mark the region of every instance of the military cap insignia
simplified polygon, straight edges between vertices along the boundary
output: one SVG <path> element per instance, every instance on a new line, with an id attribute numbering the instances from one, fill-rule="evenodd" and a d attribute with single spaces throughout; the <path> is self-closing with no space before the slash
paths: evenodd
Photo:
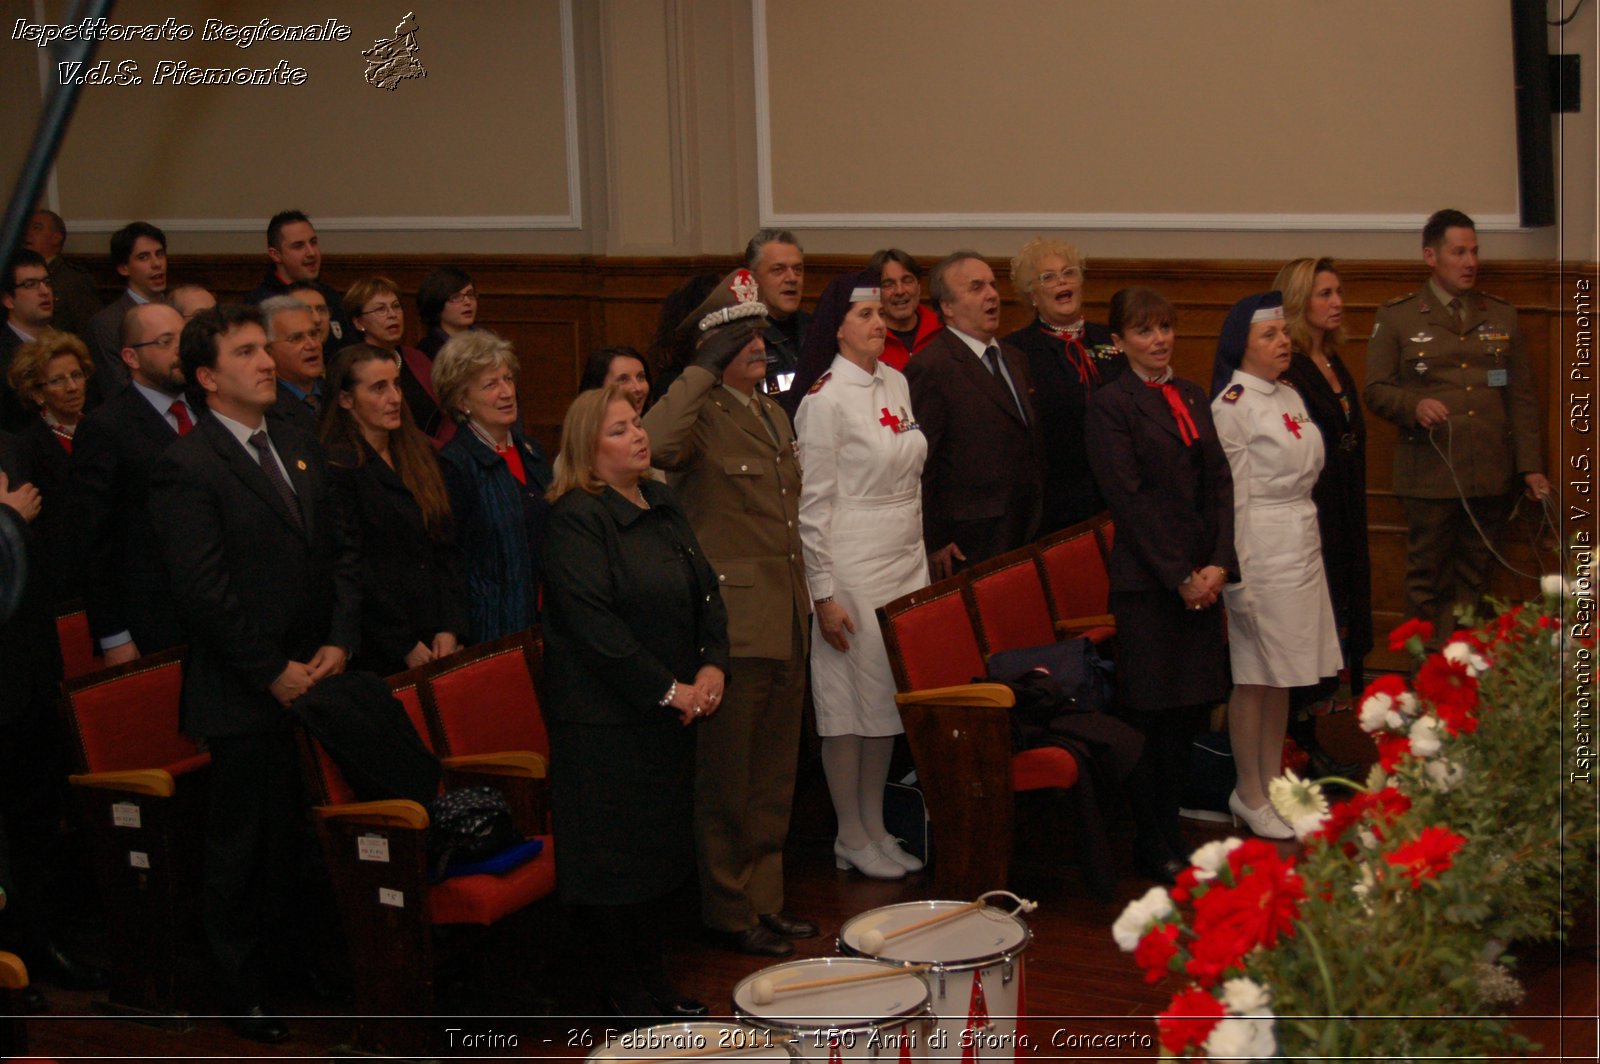
<path id="1" fill-rule="evenodd" d="M 1244 390 L 1241 384 L 1235 383 L 1226 389 L 1221 395 L 1222 401 L 1235 404 L 1242 395 Z"/>

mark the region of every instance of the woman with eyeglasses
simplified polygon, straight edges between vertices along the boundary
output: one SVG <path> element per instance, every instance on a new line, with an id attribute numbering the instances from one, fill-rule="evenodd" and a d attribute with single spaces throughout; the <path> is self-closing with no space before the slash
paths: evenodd
<path id="1" fill-rule="evenodd" d="M 35 341 L 22 345 L 16 352 L 8 373 L 9 383 L 14 392 L 38 412 L 18 433 L 18 445 L 41 497 L 41 513 L 33 525 L 42 551 L 39 559 L 50 601 L 54 604 L 75 598 L 81 593 L 77 575 L 80 561 L 67 546 L 73 538 L 67 525 L 68 508 L 65 504 L 74 435 L 83 415 L 94 365 L 85 343 L 69 333 L 46 329 Z"/>
<path id="2" fill-rule="evenodd" d="M 471 276 L 456 267 L 440 267 L 429 273 L 420 284 L 416 295 L 421 322 L 428 331 L 416 346 L 432 359 L 449 339 L 476 328 L 479 305 L 477 291 Z"/>
<path id="3" fill-rule="evenodd" d="M 403 306 L 397 284 L 385 277 L 377 276 L 358 280 L 344 294 L 342 307 L 360 335 L 359 340 L 390 353 L 400 365 L 402 387 L 414 419 L 436 448 L 441 448 L 455 435 L 455 422 L 443 413 L 433 387 L 432 358 L 417 348 L 402 344 L 405 324 Z"/>
<path id="4" fill-rule="evenodd" d="M 1011 263 L 1011 282 L 1017 295 L 1030 302 L 1037 316 L 1033 322 L 1003 338 L 1028 355 L 1030 375 L 1035 389 L 1034 400 L 1048 463 L 1041 534 L 1065 528 L 1098 514 L 1106 508 L 1089 462 L 1084 426 L 1090 395 L 1125 371 L 1128 359 L 1115 348 L 1109 328 L 1085 320 L 1083 308 L 1084 260 L 1076 245 L 1042 236 L 1026 243 Z"/>

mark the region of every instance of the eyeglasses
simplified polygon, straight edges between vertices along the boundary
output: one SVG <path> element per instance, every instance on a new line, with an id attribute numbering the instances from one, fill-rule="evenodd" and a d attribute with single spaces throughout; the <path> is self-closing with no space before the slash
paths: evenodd
<path id="1" fill-rule="evenodd" d="M 447 297 L 446 303 L 451 304 L 458 304 L 470 301 L 477 301 L 478 295 L 475 289 L 470 287 Z"/>
<path id="2" fill-rule="evenodd" d="M 377 315 L 381 316 L 398 315 L 402 314 L 402 307 L 400 303 L 395 302 L 364 309 L 360 312 L 360 316 Z"/>
<path id="3" fill-rule="evenodd" d="M 81 370 L 74 370 L 62 375 L 52 377 L 42 382 L 46 388 L 60 388 L 65 386 L 69 383 L 80 384 L 86 380 L 86 374 Z"/>
<path id="4" fill-rule="evenodd" d="M 1048 286 L 1075 279 L 1079 276 L 1079 272 L 1075 267 L 1059 271 L 1048 271 L 1040 274 L 1037 279 L 1037 284 Z"/>
<path id="5" fill-rule="evenodd" d="M 47 277 L 41 278 L 33 278 L 15 282 L 15 289 L 32 290 L 42 286 L 46 288 L 53 289 L 53 282 Z"/>
<path id="6" fill-rule="evenodd" d="M 178 342 L 179 336 L 174 333 L 164 333 L 153 339 L 127 345 L 134 349 L 152 346 L 164 349 L 170 348 Z"/>

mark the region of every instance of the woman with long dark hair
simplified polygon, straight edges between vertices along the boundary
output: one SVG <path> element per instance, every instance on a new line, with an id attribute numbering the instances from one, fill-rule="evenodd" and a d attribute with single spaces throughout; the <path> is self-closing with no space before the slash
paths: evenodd
<path id="1" fill-rule="evenodd" d="M 362 343 L 339 350 L 328 372 L 320 435 L 327 450 L 332 486 L 352 532 L 359 537 L 362 577 L 361 587 L 362 639 L 351 666 L 385 675 L 414 668 L 457 651 L 466 628 L 465 593 L 449 500 L 433 448 L 416 426 L 400 392 L 399 367 L 387 351 Z"/>

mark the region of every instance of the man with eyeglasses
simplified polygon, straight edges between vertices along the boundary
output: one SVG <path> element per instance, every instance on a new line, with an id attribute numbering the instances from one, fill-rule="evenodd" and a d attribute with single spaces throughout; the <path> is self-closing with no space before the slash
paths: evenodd
<path id="1" fill-rule="evenodd" d="M 185 322 L 171 306 L 153 303 L 129 309 L 124 320 L 120 355 L 131 385 L 84 418 L 75 435 L 71 473 L 71 496 L 81 556 L 85 563 L 85 602 L 91 633 L 109 666 L 177 645 L 182 639 L 173 605 L 171 585 L 148 509 L 149 474 L 166 448 L 193 428 L 196 414 L 183 395 L 184 377 L 179 360 L 179 340 Z"/>
<path id="2" fill-rule="evenodd" d="M 41 209 L 34 212 L 24 233 L 23 246 L 39 254 L 45 260 L 56 299 L 53 327 L 82 336 L 86 334 L 89 321 L 103 307 L 92 272 L 78 263 L 64 258 L 62 252 L 68 233 L 63 218 L 53 210 Z"/>
<path id="3" fill-rule="evenodd" d="M 129 375 L 120 354 L 123 323 L 128 311 L 136 306 L 167 302 L 167 242 L 163 232 L 149 223 L 139 221 L 130 223 L 111 235 L 110 258 L 118 273 L 127 279 L 128 287 L 123 296 L 103 309 L 91 319 L 84 339 L 95 359 L 96 373 L 91 382 L 92 402 L 107 400 L 128 387 Z"/>
<path id="4" fill-rule="evenodd" d="M 323 340 L 324 355 L 329 357 L 339 349 L 357 341 L 359 337 L 341 308 L 341 294 L 320 280 L 322 261 L 319 238 L 314 226 L 302 211 L 292 209 L 278 212 L 269 221 L 267 231 L 267 252 L 271 264 L 260 285 L 245 296 L 245 302 L 258 305 L 275 296 L 292 294 L 291 287 L 305 284 L 314 285 L 330 312 Z"/>
<path id="5" fill-rule="evenodd" d="M 7 376 L 16 350 L 24 344 L 31 342 L 51 326 L 54 304 L 53 286 L 43 257 L 34 251 L 22 249 L 13 254 L 6 268 L 0 292 L 0 303 L 6 311 L 6 326 L 0 330 L 0 427 L 13 432 L 20 430 L 32 418 L 32 411 L 8 385 Z"/>
<path id="6" fill-rule="evenodd" d="M 269 298 L 259 306 L 267 328 L 267 349 L 276 367 L 277 402 L 265 413 L 273 429 L 281 425 L 293 426 L 316 439 L 323 395 L 322 387 L 325 370 L 325 357 L 310 308 L 298 298 L 286 295 Z"/>

